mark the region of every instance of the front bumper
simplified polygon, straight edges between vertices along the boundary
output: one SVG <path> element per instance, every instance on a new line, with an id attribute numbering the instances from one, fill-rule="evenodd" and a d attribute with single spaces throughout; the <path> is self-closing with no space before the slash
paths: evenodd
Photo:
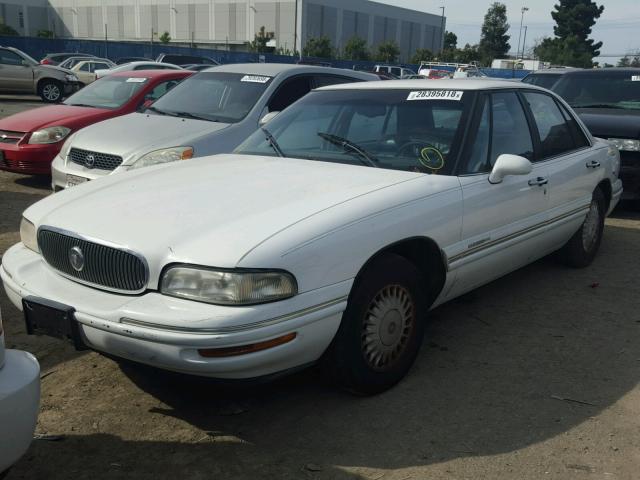
<path id="1" fill-rule="evenodd" d="M 66 82 L 63 87 L 63 91 L 65 96 L 66 96 L 70 95 L 78 91 L 83 87 L 84 87 L 84 83 L 83 83 L 79 81 L 77 82 Z"/>
<path id="2" fill-rule="evenodd" d="M 51 174 L 51 165 L 54 158 L 59 152 L 63 142 L 59 142 L 55 144 L 29 144 L 25 143 L 11 144 L 0 144 L 0 149 L 3 155 L 0 159 L 0 170 L 3 170 L 16 173 L 31 174 L 40 174 L 47 175 Z"/>
<path id="3" fill-rule="evenodd" d="M 40 393 L 40 369 L 37 360 L 29 353 L 16 350 L 6 350 L 5 355 L 5 364 L 0 370 L 0 473 L 6 470 L 26 452 L 32 440 L 36 424 L 39 407 Z"/>
<path id="4" fill-rule="evenodd" d="M 52 178 L 52 190 L 57 191 L 69 187 L 69 176 L 81 177 L 87 180 L 94 180 L 116 172 L 125 171 L 124 167 L 119 167 L 114 170 L 91 169 L 79 164 L 65 160 L 60 155 L 56 155 L 50 167 Z"/>
<path id="5" fill-rule="evenodd" d="M 0 273 L 7 295 L 17 308 L 22 309 L 21 299 L 28 296 L 40 297 L 74 307 L 84 342 L 91 348 L 131 360 L 169 370 L 205 376 L 229 379 L 245 379 L 269 375 L 291 369 L 317 361 L 331 342 L 339 326 L 352 282 L 349 281 L 301 294 L 286 300 L 256 306 L 238 307 L 217 306 L 169 297 L 152 291 L 136 296 L 115 294 L 84 286 L 58 275 L 42 260 L 41 256 L 29 250 L 20 243 L 9 249 L 3 257 Z M 257 352 L 229 357 L 205 358 L 198 353 L 198 349 L 231 347 L 267 341 L 293 332 L 297 333 L 295 339 L 285 344 Z"/>

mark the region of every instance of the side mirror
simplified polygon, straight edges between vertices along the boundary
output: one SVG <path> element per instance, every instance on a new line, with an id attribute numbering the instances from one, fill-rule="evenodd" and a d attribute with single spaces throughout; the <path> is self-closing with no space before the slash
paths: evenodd
<path id="1" fill-rule="evenodd" d="M 502 154 L 497 159 L 489 176 L 489 182 L 493 184 L 501 183 L 505 176 L 512 175 L 526 175 L 532 172 L 533 166 L 529 160 L 521 156 L 510 154 Z"/>
<path id="2" fill-rule="evenodd" d="M 275 117 L 281 112 L 277 111 L 272 111 L 263 116 L 259 121 L 259 127 L 263 126 Z"/>

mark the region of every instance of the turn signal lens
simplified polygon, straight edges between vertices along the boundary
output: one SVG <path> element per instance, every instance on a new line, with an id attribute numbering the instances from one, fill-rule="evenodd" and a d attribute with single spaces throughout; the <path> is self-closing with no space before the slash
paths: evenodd
<path id="1" fill-rule="evenodd" d="M 256 352 L 268 349 L 288 343 L 295 339 L 297 335 L 294 331 L 283 336 L 257 343 L 231 347 L 207 349 L 199 349 L 198 353 L 203 357 L 211 358 L 237 356 Z"/>

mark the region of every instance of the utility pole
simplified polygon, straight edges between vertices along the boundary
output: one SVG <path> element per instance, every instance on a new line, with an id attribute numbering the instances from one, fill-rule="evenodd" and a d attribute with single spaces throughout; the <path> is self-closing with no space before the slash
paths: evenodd
<path id="1" fill-rule="evenodd" d="M 294 37 L 293 52 L 295 56 L 295 54 L 297 46 L 297 39 L 298 31 L 297 33 L 298 15 L 298 0 L 294 0 L 295 4 L 294 15 Z M 300 48 L 300 54 L 299 52 L 300 60 L 302 57 L 302 53 L 301 55 L 302 48 Z"/>
<path id="2" fill-rule="evenodd" d="M 105 34 L 105 58 L 108 58 L 108 26 L 105 22 L 104 28 Z"/>
<path id="3" fill-rule="evenodd" d="M 522 54 L 521 58 L 523 58 L 524 60 L 526 42 L 527 28 L 526 24 L 524 27 L 524 36 L 522 50 Z"/>
<path id="4" fill-rule="evenodd" d="M 524 5 L 521 9 L 521 19 L 520 26 L 518 43 L 518 47 L 516 53 L 516 57 L 518 57 L 520 50 L 520 42 L 522 33 L 523 19 L 524 13 L 530 9 Z"/>

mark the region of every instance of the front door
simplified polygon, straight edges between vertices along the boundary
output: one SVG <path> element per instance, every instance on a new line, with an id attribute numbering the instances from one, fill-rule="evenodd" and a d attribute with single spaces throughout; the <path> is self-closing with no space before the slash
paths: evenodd
<path id="1" fill-rule="evenodd" d="M 25 93 L 29 93 L 33 92 L 33 70 L 31 66 L 23 64 L 23 58 L 17 54 L 9 50 L 4 49 L 0 49 L 0 89 L 6 92 Z"/>
<path id="2" fill-rule="evenodd" d="M 514 154 L 530 159 L 534 159 L 534 148 L 530 129 L 521 101 L 515 92 L 500 91 L 480 97 L 481 113 L 476 122 L 475 136 L 464 156 L 466 161 L 460 176 L 463 195 L 463 223 L 461 241 L 454 250 L 448 252 L 450 269 L 456 272 L 457 279 L 447 297 L 454 297 L 512 271 L 540 257 L 545 250 L 543 234 L 548 215 L 549 198 L 548 191 L 548 169 L 543 163 L 534 163 L 531 174 L 506 176 L 500 184 L 489 183 L 489 174 L 497 158 L 502 154 Z"/>

